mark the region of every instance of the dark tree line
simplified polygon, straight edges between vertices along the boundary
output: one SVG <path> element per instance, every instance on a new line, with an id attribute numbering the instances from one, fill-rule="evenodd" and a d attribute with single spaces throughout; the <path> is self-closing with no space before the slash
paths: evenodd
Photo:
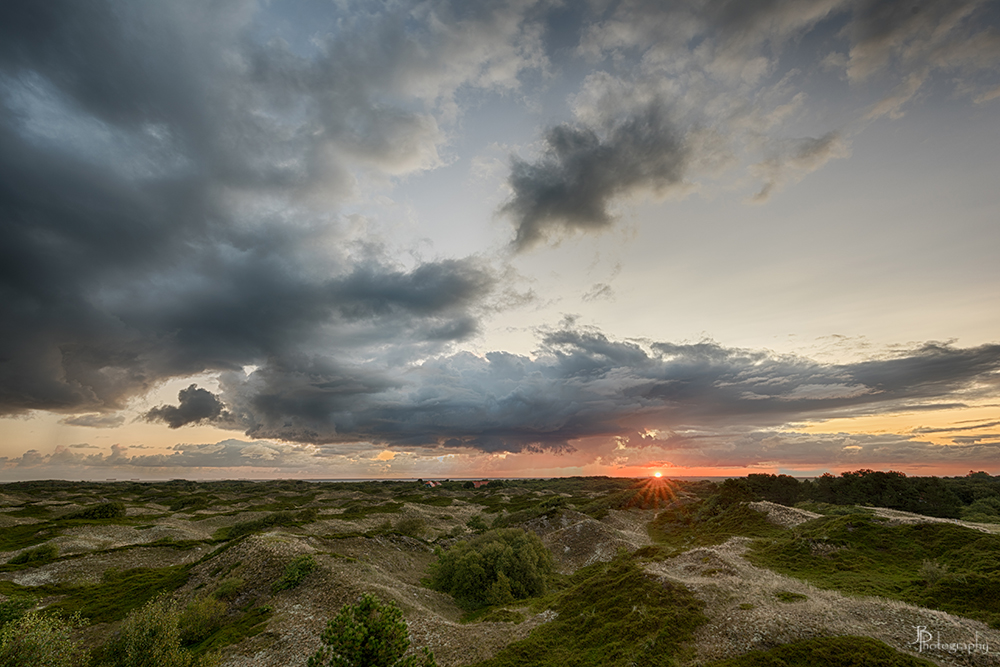
<path id="1" fill-rule="evenodd" d="M 752 474 L 743 479 L 728 480 L 717 489 L 722 496 L 733 501 L 764 500 L 790 506 L 803 501 L 810 501 L 841 505 L 876 506 L 946 518 L 1000 517 L 1000 477 L 993 477 L 984 472 L 971 472 L 963 477 L 909 477 L 901 472 L 863 469 L 842 473 L 838 476 L 827 473 L 817 478 L 801 480 L 787 475 Z"/>

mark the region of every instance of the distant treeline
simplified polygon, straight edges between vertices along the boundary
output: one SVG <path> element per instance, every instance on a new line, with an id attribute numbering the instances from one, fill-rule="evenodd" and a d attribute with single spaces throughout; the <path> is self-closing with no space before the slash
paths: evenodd
<path id="1" fill-rule="evenodd" d="M 731 479 L 720 485 L 719 492 L 733 500 L 765 500 L 789 506 L 804 502 L 813 502 L 840 505 L 875 506 L 946 518 L 961 518 L 972 521 L 1000 522 L 1000 476 L 992 476 L 984 472 L 971 472 L 963 477 L 908 477 L 903 472 L 863 469 L 842 473 L 838 476 L 827 473 L 818 478 L 802 480 L 786 475 L 752 474 L 742 479 Z"/>

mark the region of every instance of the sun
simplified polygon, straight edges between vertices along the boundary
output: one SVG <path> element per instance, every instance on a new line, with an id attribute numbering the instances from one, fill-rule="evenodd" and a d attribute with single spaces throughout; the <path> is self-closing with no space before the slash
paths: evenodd
<path id="1" fill-rule="evenodd" d="M 662 477 L 662 473 L 658 471 L 654 473 L 654 477 L 658 478 Z"/>

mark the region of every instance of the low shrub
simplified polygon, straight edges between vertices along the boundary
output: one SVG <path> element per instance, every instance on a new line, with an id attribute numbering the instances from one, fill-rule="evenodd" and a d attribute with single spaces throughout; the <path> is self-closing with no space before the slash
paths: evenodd
<path id="1" fill-rule="evenodd" d="M 72 639 L 75 628 L 83 624 L 78 616 L 65 620 L 51 615 L 29 612 L 6 624 L 0 630 L 0 664 L 4 667 L 71 667 L 84 663 L 87 658 L 86 651 Z"/>
<path id="2" fill-rule="evenodd" d="M 181 646 L 180 613 L 175 602 L 163 596 L 152 600 L 140 608 L 133 610 L 125 619 L 116 638 L 101 648 L 97 663 L 102 667 L 208 667 L 217 663 L 217 657 L 209 655 L 198 656 Z"/>
<path id="3" fill-rule="evenodd" d="M 438 560 L 432 565 L 430 581 L 431 587 L 454 596 L 462 605 L 472 608 L 495 604 L 505 604 L 513 601 L 543 594 L 546 588 L 546 580 L 553 572 L 551 555 L 536 534 L 517 529 L 502 529 L 487 532 L 468 541 L 460 541 L 447 551 L 437 550 Z"/>
<path id="4" fill-rule="evenodd" d="M 214 591 L 213 596 L 222 600 L 231 600 L 235 599 L 246 583 L 242 578 L 232 577 L 224 580 L 219 584 L 218 588 Z"/>
<path id="5" fill-rule="evenodd" d="M 120 518 L 126 516 L 126 505 L 121 502 L 116 501 L 112 502 L 106 502 L 74 512 L 60 518 L 62 520 L 91 520 Z"/>
<path id="6" fill-rule="evenodd" d="M 51 544 L 44 544 L 35 548 L 26 550 L 15 556 L 8 561 L 8 564 L 14 565 L 27 564 L 34 564 L 51 561 L 58 557 L 58 547 Z"/>
<path id="7" fill-rule="evenodd" d="M 329 621 L 321 636 L 322 646 L 307 660 L 307 667 L 436 667 L 436 663 L 431 653 L 425 647 L 420 655 L 411 655 L 404 657 L 410 645 L 408 627 L 398 606 L 392 601 L 384 603 L 371 594 L 364 594 L 357 604 L 344 606 L 333 619 Z"/>
<path id="8" fill-rule="evenodd" d="M 205 596 L 190 602 L 181 613 L 178 622 L 180 630 L 180 640 L 183 645 L 190 645 L 203 641 L 223 626 L 227 609 L 226 603 L 215 597 Z"/>
<path id="9" fill-rule="evenodd" d="M 306 576 L 318 568 L 318 565 L 312 555 L 303 555 L 297 557 L 287 565 L 281 578 L 276 581 L 272 586 L 274 592 L 291 589 L 299 586 Z"/>

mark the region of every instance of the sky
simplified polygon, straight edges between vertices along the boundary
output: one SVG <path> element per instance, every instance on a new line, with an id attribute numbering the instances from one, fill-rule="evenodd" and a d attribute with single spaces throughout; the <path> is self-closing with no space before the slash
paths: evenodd
<path id="1" fill-rule="evenodd" d="M 0 7 L 0 479 L 418 478 L 789 474 L 806 476 L 864 468 L 899 470 L 911 475 L 1000 474 L 1000 5 L 984 0 L 539 0 L 107 2 L 7 0 Z"/>

